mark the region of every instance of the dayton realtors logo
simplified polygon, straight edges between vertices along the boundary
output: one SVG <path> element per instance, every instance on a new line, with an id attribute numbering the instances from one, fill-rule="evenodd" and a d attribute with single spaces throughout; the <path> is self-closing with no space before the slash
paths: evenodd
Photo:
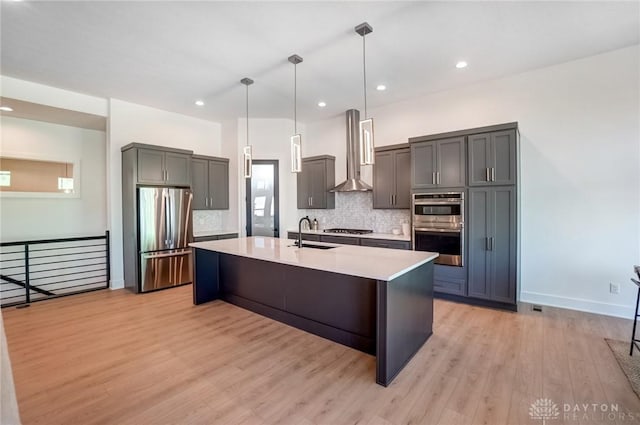
<path id="1" fill-rule="evenodd" d="M 629 421 L 633 421 L 640 417 L 640 414 L 629 412 L 621 412 L 618 404 L 596 403 L 587 403 L 575 404 L 564 403 L 562 406 L 562 419 L 565 421 L 578 421 L 583 423 L 588 421 L 592 421 L 600 423 L 610 421 L 614 422 Z M 557 404 L 550 399 L 544 398 L 540 398 L 530 405 L 529 412 L 530 417 L 535 420 L 542 420 L 543 425 L 546 425 L 546 421 L 558 419 L 561 417 L 561 411 Z"/>
<path id="2" fill-rule="evenodd" d="M 542 420 L 543 425 L 545 425 L 547 420 L 554 420 L 559 418 L 560 412 L 558 406 L 550 399 L 537 399 L 529 408 L 529 414 L 532 419 L 538 420 Z"/>

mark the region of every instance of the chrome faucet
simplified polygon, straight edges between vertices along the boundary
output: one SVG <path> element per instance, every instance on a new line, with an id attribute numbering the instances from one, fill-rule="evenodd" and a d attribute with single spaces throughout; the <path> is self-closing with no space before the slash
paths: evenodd
<path id="1" fill-rule="evenodd" d="M 308 216 L 305 216 L 299 220 L 298 231 L 298 240 L 297 244 L 299 248 L 302 248 L 302 225 L 303 221 L 307 221 L 309 225 L 310 228 L 311 226 L 311 222 Z"/>

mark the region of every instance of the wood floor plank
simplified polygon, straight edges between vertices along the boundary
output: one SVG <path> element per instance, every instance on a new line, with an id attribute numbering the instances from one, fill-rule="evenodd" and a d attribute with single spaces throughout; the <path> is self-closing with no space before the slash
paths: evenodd
<path id="1" fill-rule="evenodd" d="M 548 307 L 541 313 L 531 311 L 530 306 L 522 305 L 519 314 L 436 300 L 434 314 L 434 334 L 387 389 L 374 383 L 376 358 L 220 301 L 193 306 L 190 286 L 141 295 L 134 295 L 123 290 L 98 292 L 33 304 L 29 309 L 6 309 L 2 311 L 23 424 L 199 424 L 262 425 L 270 424 L 333 425 L 349 424 L 374 425 L 439 424 L 534 425 L 540 423 L 529 416 L 529 407 L 539 398 L 550 398 L 559 405 L 592 402 L 618 404 L 621 412 L 637 414 L 635 420 L 617 418 L 608 422 L 590 420 L 554 421 L 566 424 L 614 423 L 620 425 L 640 422 L 640 403 L 603 338 L 628 340 L 631 321 Z"/>

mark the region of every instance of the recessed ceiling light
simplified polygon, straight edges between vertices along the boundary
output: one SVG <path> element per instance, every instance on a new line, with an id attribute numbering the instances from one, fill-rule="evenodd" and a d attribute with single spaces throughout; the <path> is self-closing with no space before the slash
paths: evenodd
<path id="1" fill-rule="evenodd" d="M 381 91 L 383 91 L 387 89 L 386 85 L 380 84 L 381 85 L 377 85 L 376 90 Z"/>
<path id="2" fill-rule="evenodd" d="M 466 68 L 468 64 L 467 63 L 466 61 L 460 61 L 456 63 L 456 68 L 460 69 L 465 68 Z"/>
<path id="3" fill-rule="evenodd" d="M 12 112 L 13 110 L 13 108 L 6 106 L 0 106 L 0 111 L 8 112 Z"/>
<path id="4" fill-rule="evenodd" d="M 204 104 L 205 104 L 203 100 L 196 100 L 195 103 L 195 105 L 200 106 L 204 106 Z"/>
<path id="5" fill-rule="evenodd" d="M 318 101 L 318 106 L 322 108 L 326 107 L 327 104 L 325 103 L 327 102 L 321 101 L 319 103 Z"/>

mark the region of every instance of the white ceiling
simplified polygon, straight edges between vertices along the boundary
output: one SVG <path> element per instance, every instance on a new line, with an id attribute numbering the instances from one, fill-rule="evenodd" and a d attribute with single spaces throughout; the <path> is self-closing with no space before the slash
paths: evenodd
<path id="1" fill-rule="evenodd" d="M 256 80 L 250 88 L 251 117 L 293 117 L 293 66 L 286 58 L 295 52 L 305 59 L 298 67 L 298 119 L 304 122 L 336 116 L 351 108 L 363 109 L 362 78 L 362 38 L 353 31 L 354 26 L 367 20 L 375 30 L 366 37 L 369 108 L 424 94 L 559 63 L 640 43 L 640 2 L 408 2 L 390 1 L 368 2 L 188 2 L 184 1 L 154 2 L 111 1 L 107 2 L 1 1 L 1 74 L 102 97 L 111 97 L 216 121 L 245 116 L 245 88 L 238 82 L 245 76 Z M 463 58 L 470 66 L 460 71 L 453 65 Z M 386 92 L 374 91 L 379 82 L 389 86 Z M 195 107 L 194 100 L 205 99 L 205 107 Z M 316 105 L 321 99 L 329 105 L 322 110 Z"/>

